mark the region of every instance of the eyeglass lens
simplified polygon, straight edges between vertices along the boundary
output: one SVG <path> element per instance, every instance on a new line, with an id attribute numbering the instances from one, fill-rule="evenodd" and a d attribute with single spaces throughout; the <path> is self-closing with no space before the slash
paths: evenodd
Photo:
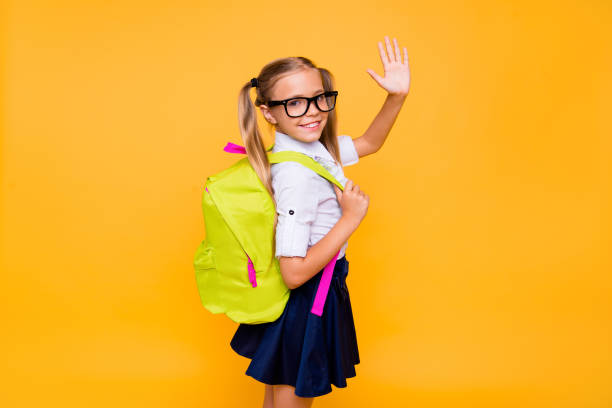
<path id="1" fill-rule="evenodd" d="M 308 100 L 305 98 L 295 98 L 290 100 L 286 102 L 286 107 L 288 115 L 293 117 L 305 115 L 308 107 Z M 325 94 L 319 95 L 315 102 L 320 111 L 328 111 L 334 108 L 336 99 L 336 95 L 323 93 Z"/>

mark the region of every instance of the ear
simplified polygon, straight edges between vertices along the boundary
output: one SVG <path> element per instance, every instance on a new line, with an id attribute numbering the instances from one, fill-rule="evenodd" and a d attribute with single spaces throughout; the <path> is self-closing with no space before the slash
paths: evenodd
<path id="1" fill-rule="evenodd" d="M 272 124 L 277 124 L 277 121 L 271 113 L 269 107 L 266 107 L 268 106 L 261 104 L 263 105 L 259 105 L 261 111 L 265 119 Z"/>

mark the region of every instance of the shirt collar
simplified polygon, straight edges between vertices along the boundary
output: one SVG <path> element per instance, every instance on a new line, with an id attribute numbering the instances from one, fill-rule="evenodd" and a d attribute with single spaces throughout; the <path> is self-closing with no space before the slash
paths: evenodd
<path id="1" fill-rule="evenodd" d="M 318 140 L 311 142 L 305 142 L 297 140 L 286 134 L 275 130 L 275 142 L 272 150 L 273 152 L 290 150 L 288 151 L 295 151 L 306 154 L 316 160 L 322 158 L 334 162 L 332 156 L 322 143 Z"/>

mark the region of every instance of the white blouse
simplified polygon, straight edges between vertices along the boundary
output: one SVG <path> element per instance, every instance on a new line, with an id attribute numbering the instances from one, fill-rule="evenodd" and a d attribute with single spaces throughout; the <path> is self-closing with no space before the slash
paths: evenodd
<path id="1" fill-rule="evenodd" d="M 287 256 L 296 256 L 305 257 L 308 249 L 326 235 L 341 217 L 342 213 L 332 183 L 308 168 L 297 162 L 282 162 L 271 165 L 272 185 L 277 208 L 278 218 L 276 233 L 276 257 Z M 344 175 L 342 167 L 358 163 L 359 157 L 351 137 L 347 135 L 337 136 L 342 166 L 335 163 L 331 155 L 320 141 L 304 142 L 294 139 L 286 134 L 276 131 L 272 152 L 289 150 L 303 153 L 313 158 L 322 165 L 344 186 L 348 180 Z M 347 240 L 340 250 L 338 258 L 344 256 L 348 242 Z"/>

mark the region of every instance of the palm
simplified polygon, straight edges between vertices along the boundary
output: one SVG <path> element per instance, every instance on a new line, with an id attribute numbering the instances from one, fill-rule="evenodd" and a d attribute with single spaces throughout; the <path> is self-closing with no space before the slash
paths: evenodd
<path id="1" fill-rule="evenodd" d="M 375 73 L 372 69 L 366 70 L 379 85 L 391 94 L 406 95 L 408 94 L 410 82 L 410 75 L 408 61 L 407 51 L 405 47 L 403 48 L 404 52 L 404 59 L 402 63 L 401 53 L 396 39 L 394 37 L 394 47 L 392 47 L 388 36 L 384 36 L 387 50 L 386 54 L 381 42 L 378 43 L 381 60 L 384 70 L 384 76 L 382 77 Z"/>

